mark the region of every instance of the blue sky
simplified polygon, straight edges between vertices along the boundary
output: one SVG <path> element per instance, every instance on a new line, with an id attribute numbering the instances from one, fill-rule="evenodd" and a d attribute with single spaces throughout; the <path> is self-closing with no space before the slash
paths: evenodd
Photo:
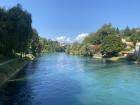
<path id="1" fill-rule="evenodd" d="M 105 23 L 111 23 L 115 26 L 118 26 L 119 28 L 123 28 L 127 26 L 127 25 L 131 27 L 140 27 L 140 0 L 0 0 L 0 6 L 3 7 L 9 8 L 17 4 L 18 3 L 20 3 L 24 9 L 28 10 L 32 15 L 33 19 L 33 27 L 35 27 L 38 31 L 41 37 L 42 36 L 47 38 L 51 38 L 53 39 L 57 37 L 62 36 L 70 37 L 74 38 L 81 33 L 88 33 L 96 31 L 99 28 Z"/>

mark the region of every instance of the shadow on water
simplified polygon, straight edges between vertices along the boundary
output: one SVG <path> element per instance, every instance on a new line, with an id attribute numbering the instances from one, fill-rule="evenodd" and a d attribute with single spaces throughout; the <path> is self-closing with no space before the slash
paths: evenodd
<path id="1" fill-rule="evenodd" d="M 73 80 L 70 76 L 67 75 L 67 73 L 60 73 L 58 70 L 57 72 L 57 67 L 52 66 L 55 65 L 57 59 L 58 60 L 62 58 L 57 56 L 47 55 L 39 58 L 32 62 L 26 67 L 21 71 L 20 71 L 18 75 L 17 75 L 13 78 L 1 89 L 0 90 L 0 105 L 82 105 L 78 99 L 77 96 L 77 94 L 81 92 L 81 90 L 78 81 Z M 49 75 L 49 73 L 53 74 L 54 75 Z M 53 69 L 50 73 L 50 71 L 53 67 Z M 56 71 L 55 73 L 52 72 Z"/>

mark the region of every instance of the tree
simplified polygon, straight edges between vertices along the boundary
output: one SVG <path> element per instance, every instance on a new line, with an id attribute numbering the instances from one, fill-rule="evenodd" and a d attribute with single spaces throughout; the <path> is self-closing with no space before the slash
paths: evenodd
<path id="1" fill-rule="evenodd" d="M 119 30 L 115 28 L 110 24 L 106 24 L 104 25 L 98 30 L 97 31 L 97 32 L 89 34 L 89 36 L 88 36 L 84 39 L 83 43 L 88 44 L 95 44 L 96 45 L 101 44 L 104 38 L 109 35 L 114 35 L 118 34 L 118 32 Z"/>
<path id="2" fill-rule="evenodd" d="M 23 10 L 21 6 L 21 5 L 18 4 L 18 5 L 8 10 L 8 15 L 10 19 L 12 27 L 11 30 L 10 34 L 11 38 L 11 41 L 10 41 L 14 47 L 14 48 L 16 51 L 21 53 L 21 56 L 24 52 L 25 54 L 28 50 L 29 46 L 32 36 L 32 25 L 31 27 L 32 21 L 31 14 L 26 11 Z"/>
<path id="3" fill-rule="evenodd" d="M 100 42 L 101 43 L 106 36 L 111 35 L 115 35 L 116 33 L 116 29 L 111 25 L 113 24 L 106 24 L 102 26 L 97 32 L 97 34 L 99 38 L 98 38 Z"/>
<path id="4" fill-rule="evenodd" d="M 93 51 L 94 51 L 90 46 L 89 44 L 84 44 L 86 45 L 82 45 L 79 50 L 79 54 L 85 56 L 93 56 Z"/>
<path id="5" fill-rule="evenodd" d="M 123 42 L 122 44 L 121 38 L 117 36 L 112 36 L 110 35 L 106 37 L 103 41 L 101 47 L 101 52 L 104 57 L 108 57 L 117 56 L 118 55 L 118 51 L 119 53 L 124 47 Z"/>
<path id="6" fill-rule="evenodd" d="M 118 27 L 116 29 L 116 34 L 120 34 L 120 31 Z"/>
<path id="7" fill-rule="evenodd" d="M 94 33 L 92 33 L 90 34 L 84 38 L 83 43 L 84 44 L 93 44 Z"/>
<path id="8" fill-rule="evenodd" d="M 131 36 L 132 35 L 132 31 L 128 26 L 124 29 L 123 34 L 124 32 L 124 36 Z"/>
<path id="9" fill-rule="evenodd" d="M 7 56 L 11 56 L 16 53 L 16 52 L 21 53 L 21 57 L 24 53 L 24 55 L 29 52 L 31 45 L 32 47 L 32 52 L 35 53 L 40 51 L 37 51 L 41 45 L 39 41 L 39 37 L 37 32 L 32 28 L 32 17 L 30 13 L 25 10 L 23 10 L 21 5 L 19 4 L 17 4 L 17 5 L 11 8 L 6 10 L 2 8 L 0 8 L 0 54 Z"/>
<path id="10" fill-rule="evenodd" d="M 40 53 L 41 53 L 42 49 L 41 42 L 39 41 L 39 37 L 38 33 L 36 29 L 33 29 L 33 34 L 31 44 L 31 49 L 30 49 L 33 55 L 36 56 Z"/>
<path id="11" fill-rule="evenodd" d="M 135 44 L 140 41 L 140 32 L 138 32 L 133 34 L 132 34 L 130 38 L 131 41 Z"/>
<path id="12" fill-rule="evenodd" d="M 7 24 L 6 23 L 7 19 L 7 15 L 6 11 L 2 8 L 0 8 L 0 53 L 5 53 L 7 49 L 8 45 L 6 44 L 8 44 L 6 40 L 7 36 L 6 35 L 7 31 L 6 27 L 7 29 Z"/>

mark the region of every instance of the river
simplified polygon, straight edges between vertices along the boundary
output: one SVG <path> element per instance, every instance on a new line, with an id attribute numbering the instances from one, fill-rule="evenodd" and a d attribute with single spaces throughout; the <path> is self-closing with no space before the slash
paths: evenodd
<path id="1" fill-rule="evenodd" d="M 55 53 L 53 54 L 45 54 L 39 57 L 34 61 L 29 63 L 16 77 L 10 80 L 4 87 L 0 89 L 0 105 L 140 105 L 140 66 L 132 64 L 128 62 L 124 62 L 106 63 L 105 61 L 93 59 L 93 58 L 68 55 L 61 53 Z"/>

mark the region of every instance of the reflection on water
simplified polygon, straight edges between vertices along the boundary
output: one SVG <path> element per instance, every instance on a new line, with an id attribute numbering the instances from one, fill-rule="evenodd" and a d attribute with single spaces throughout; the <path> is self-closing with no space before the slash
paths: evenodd
<path id="1" fill-rule="evenodd" d="M 140 98 L 140 66 L 127 63 L 117 62 L 119 63 L 106 63 L 101 60 L 96 60 L 91 58 L 85 57 L 72 56 L 61 53 L 52 54 L 44 55 L 38 58 L 32 62 L 14 78 L 10 80 L 8 84 L 3 87 L 0 91 L 0 105 L 140 105 L 139 96 Z"/>

